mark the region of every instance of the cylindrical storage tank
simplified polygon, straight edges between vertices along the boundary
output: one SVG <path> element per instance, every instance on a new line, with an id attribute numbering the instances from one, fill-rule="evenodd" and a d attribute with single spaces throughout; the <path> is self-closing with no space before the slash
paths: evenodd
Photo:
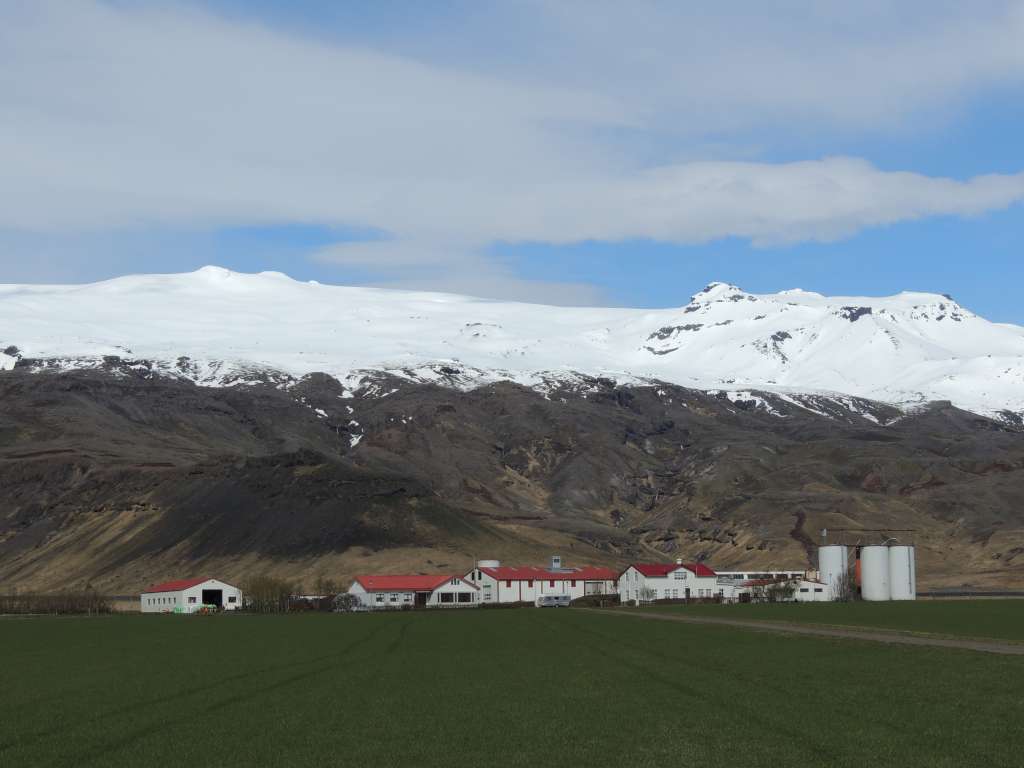
<path id="1" fill-rule="evenodd" d="M 889 546 L 889 579 L 891 596 L 891 600 L 916 600 L 916 573 L 915 550 L 913 546 L 903 545 Z"/>
<path id="2" fill-rule="evenodd" d="M 848 550 L 846 546 L 838 545 L 827 545 L 819 547 L 818 553 L 819 579 L 829 586 L 831 598 L 835 599 L 836 589 L 840 581 L 848 572 L 849 567 Z"/>
<path id="3" fill-rule="evenodd" d="M 889 576 L 889 559 L 888 546 L 866 546 L 861 549 L 861 594 L 863 599 L 867 601 L 887 601 L 891 599 L 891 594 Z"/>
<path id="4" fill-rule="evenodd" d="M 500 560 L 487 559 L 478 561 L 477 566 L 479 568 L 496 568 L 500 567 Z"/>

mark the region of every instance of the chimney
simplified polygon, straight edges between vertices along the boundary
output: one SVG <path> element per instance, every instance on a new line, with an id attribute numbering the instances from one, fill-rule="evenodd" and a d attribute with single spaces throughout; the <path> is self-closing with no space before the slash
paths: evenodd
<path id="1" fill-rule="evenodd" d="M 676 561 L 676 565 L 683 565 L 683 559 L 681 558 L 677 558 Z"/>

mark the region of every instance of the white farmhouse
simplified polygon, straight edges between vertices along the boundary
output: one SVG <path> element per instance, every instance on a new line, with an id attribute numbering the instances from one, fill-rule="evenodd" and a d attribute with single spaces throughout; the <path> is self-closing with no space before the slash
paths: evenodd
<path id="1" fill-rule="evenodd" d="M 456 575 L 362 575 L 357 577 L 347 592 L 358 598 L 363 608 L 371 610 L 423 607 L 475 607 L 479 605 L 478 588 Z"/>
<path id="2" fill-rule="evenodd" d="M 720 584 L 716 572 L 701 563 L 684 564 L 680 559 L 674 564 L 632 564 L 621 573 L 618 579 L 618 591 L 622 602 L 633 601 L 645 602 L 663 599 L 707 599 L 732 597 L 726 594 L 726 587 Z"/>
<path id="3" fill-rule="evenodd" d="M 201 609 L 205 606 L 212 606 L 225 610 L 234 610 L 242 607 L 242 593 L 239 588 L 213 578 L 200 578 L 165 582 L 150 587 L 140 595 L 141 613 L 192 613 Z"/>
<path id="4" fill-rule="evenodd" d="M 509 603 L 526 602 L 536 604 L 544 596 L 568 596 L 571 601 L 586 595 L 616 594 L 616 573 L 613 569 L 591 566 L 583 567 L 561 568 L 560 561 L 554 558 L 552 568 L 502 566 L 496 561 L 482 561 L 465 576 L 466 580 L 479 586 L 481 603 Z"/>

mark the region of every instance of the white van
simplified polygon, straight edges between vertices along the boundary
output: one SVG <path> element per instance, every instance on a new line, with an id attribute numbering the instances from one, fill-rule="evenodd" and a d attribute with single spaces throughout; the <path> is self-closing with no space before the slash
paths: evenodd
<path id="1" fill-rule="evenodd" d="M 571 595 L 539 595 L 536 600 L 535 607 L 569 607 L 571 600 Z"/>

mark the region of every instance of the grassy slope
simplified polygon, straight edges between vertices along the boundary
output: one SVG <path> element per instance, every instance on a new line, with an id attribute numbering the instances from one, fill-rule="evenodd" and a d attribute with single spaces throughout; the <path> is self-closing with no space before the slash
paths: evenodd
<path id="1" fill-rule="evenodd" d="M 657 606 L 644 610 L 680 611 L 687 615 L 702 615 L 731 618 L 866 627 L 945 635 L 995 639 L 1024 642 L 1024 600 L 962 600 L 839 604 L 835 603 L 800 604 L 774 604 Z"/>
<path id="2" fill-rule="evenodd" d="M 874 765 L 910 766 L 1019 765 L 1024 732 L 1006 726 L 1024 717 L 1018 682 L 1024 672 L 1024 660 L 976 653 L 766 635 L 566 611 L 521 610 L 348 616 L 238 617 L 129 617 L 0 621 L 0 765 L 247 765 L 413 765 L 418 766 L 511 765 L 666 766 L 698 761 L 702 766 L 863 765 L 867 755 Z"/>

